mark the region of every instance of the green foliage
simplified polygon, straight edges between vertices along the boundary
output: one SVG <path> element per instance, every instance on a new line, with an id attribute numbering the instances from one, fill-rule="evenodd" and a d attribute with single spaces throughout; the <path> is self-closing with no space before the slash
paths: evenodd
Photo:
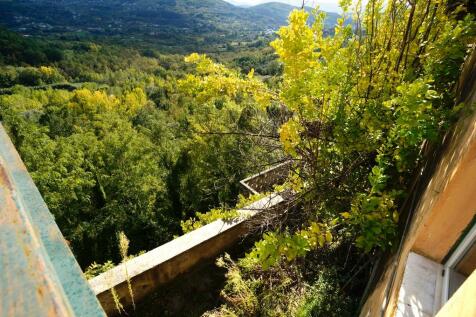
<path id="1" fill-rule="evenodd" d="M 275 41 L 271 43 L 284 66 L 283 83 L 278 99 L 293 113 L 280 129 L 280 138 L 284 151 L 296 161 L 295 167 L 296 173 L 287 184 L 300 199 L 303 217 L 300 225 L 273 233 L 266 233 L 249 255 L 265 268 L 278 264 L 282 256 L 291 261 L 316 249 L 311 242 L 312 230 L 304 229 L 309 223 L 319 223 L 332 230 L 328 234 L 355 238 L 355 244 L 367 253 L 376 248 L 385 249 L 392 247 L 397 233 L 398 211 L 414 169 L 422 158 L 420 149 L 424 141 L 436 142 L 443 131 L 449 126 L 452 116 L 452 86 L 458 75 L 458 70 L 466 54 L 466 46 L 474 37 L 475 23 L 470 15 L 458 20 L 445 11 L 438 1 L 416 2 L 408 6 L 393 0 L 385 6 L 381 1 L 368 1 L 355 32 L 343 22 L 349 15 L 348 4 L 335 30 L 335 36 L 326 38 L 323 33 L 323 16 L 317 13 L 311 26 L 306 23 L 310 15 L 303 10 L 291 12 L 289 25 L 281 28 Z M 327 244 L 317 243 L 321 247 Z"/>
<path id="2" fill-rule="evenodd" d="M 344 219 L 350 224 L 356 227 L 360 234 L 356 240 L 356 245 L 369 253 L 373 247 L 377 247 L 383 249 L 387 249 L 392 246 L 393 241 L 396 234 L 396 224 L 398 221 L 398 213 L 395 207 L 395 192 L 387 193 L 371 194 L 367 195 L 363 194 L 358 194 L 353 201 L 350 214 L 346 213 L 343 214 Z"/>
<path id="3" fill-rule="evenodd" d="M 202 212 L 219 205 L 227 205 L 231 201 L 235 201 L 239 191 L 239 181 L 247 176 L 265 161 L 270 161 L 280 153 L 275 151 L 268 151 L 265 146 L 276 141 L 271 140 L 261 146 L 256 144 L 262 134 L 274 135 L 275 128 L 269 126 L 270 116 L 262 107 L 270 99 L 264 84 L 252 76 L 246 77 L 219 64 L 214 63 L 206 56 L 194 54 L 187 57 L 187 61 L 195 66 L 196 73 L 187 75 L 177 83 L 183 106 L 180 115 L 186 116 L 185 121 L 190 134 L 187 144 L 180 156 L 173 174 L 174 178 L 173 187 L 176 195 L 175 206 L 190 215 L 196 212 Z"/>
<path id="4" fill-rule="evenodd" d="M 112 261 L 108 261 L 102 264 L 98 264 L 95 262 L 88 266 L 84 273 L 86 279 L 92 279 L 92 278 L 101 274 L 115 267 L 114 263 Z"/>
<path id="5" fill-rule="evenodd" d="M 369 0 L 365 8 L 350 9 L 350 1 L 342 1 L 343 16 L 334 18 L 332 33 L 324 13 L 294 10 L 289 17 L 289 25 L 281 28 L 271 45 L 274 50 L 261 48 L 271 37 L 247 30 L 240 34 L 243 19 L 254 25 L 276 25 L 275 19 L 256 19 L 273 11 L 286 12 L 278 3 L 230 13 L 227 3 L 187 1 L 188 6 L 142 2 L 152 11 L 168 7 L 157 19 L 168 27 L 157 31 L 148 17 L 124 4 L 118 15 L 128 13 L 124 33 L 95 43 L 87 33 L 62 35 L 74 41 L 29 39 L 0 29 L 0 117 L 61 229 L 83 268 L 94 262 L 87 272 L 90 277 L 126 259 L 127 254 L 149 249 L 167 241 L 182 230 L 188 232 L 220 218 L 230 220 L 239 216 L 237 210 L 262 197 L 238 198 L 239 180 L 285 157 L 293 161 L 291 172 L 281 190 L 294 194 L 291 209 L 282 217 L 288 221 L 273 223 L 245 258 L 236 263 L 226 257 L 220 264 L 228 269 L 228 281 L 222 293 L 226 305 L 211 313 L 220 316 L 351 316 L 353 302 L 341 288 L 346 260 L 334 250 L 358 248 L 359 260 L 371 258 L 375 251 L 394 247 L 397 233 L 398 214 L 416 167 L 422 159 L 421 147 L 424 142 L 436 143 L 461 105 L 454 107 L 453 87 L 476 28 L 473 17 L 458 9 L 453 17 L 445 1 L 434 0 L 413 2 Z M 98 32 L 116 32 L 104 23 L 109 18 L 89 5 L 72 5 L 70 0 L 47 7 L 78 12 Z M 154 48 L 180 44 L 182 51 L 200 46 L 200 50 L 229 51 L 215 56 L 241 71 L 234 70 L 203 55 L 164 55 Z M 7 7 L 27 15 L 46 6 L 40 0 L 30 7 L 12 1 L 0 3 L 0 10 Z M 155 45 L 148 45 L 149 36 L 125 40 L 123 34 L 133 35 L 137 16 L 141 16 L 141 30 L 148 30 Z M 116 232 L 123 232 L 121 252 L 117 252 Z M 71 21 L 54 21 L 47 17 L 54 29 Z M 122 42 L 135 49 L 109 44 Z M 332 265 L 324 258 L 330 254 L 334 259 Z M 114 291 L 118 310 L 122 309 Z M 311 266 L 321 273 L 309 272 Z M 125 234 L 133 243 L 125 243 Z"/>
<path id="6" fill-rule="evenodd" d="M 274 280 L 275 284 L 272 288 L 266 287 L 266 278 L 258 273 L 252 271 L 248 271 L 246 264 L 234 262 L 227 254 L 223 258 L 219 258 L 216 265 L 227 268 L 227 282 L 221 293 L 221 295 L 226 304 L 215 311 L 211 312 L 209 316 L 265 316 L 289 316 L 295 307 L 296 294 L 301 292 L 293 288 L 293 279 L 283 271 L 279 272 Z"/>
<path id="7" fill-rule="evenodd" d="M 252 69 L 258 74 L 264 76 L 278 76 L 282 74 L 282 64 L 277 60 L 276 56 L 273 51 L 266 50 L 262 50 L 257 53 L 249 53 L 245 55 L 233 58 L 233 62 L 244 74 L 248 74 Z"/>
<path id="8" fill-rule="evenodd" d="M 246 217 L 246 214 L 243 212 L 239 213 L 239 209 L 247 206 L 267 196 L 267 193 L 266 193 L 252 195 L 246 199 L 243 195 L 239 195 L 237 203 L 234 208 L 228 208 L 224 207 L 220 208 L 216 208 L 204 213 L 197 212 L 194 217 L 187 220 L 181 222 L 182 232 L 187 233 L 206 225 L 220 219 L 224 221 L 231 221 L 239 217 Z"/>
<path id="9" fill-rule="evenodd" d="M 51 84 L 64 82 L 66 80 L 63 76 L 56 68 L 48 66 L 41 66 L 37 68 L 33 67 L 18 67 L 7 66 L 3 67 L 0 67 L 1 74 L 0 77 L 0 88 L 4 88 L 11 87 L 15 85 L 34 86 L 46 85 Z"/>
<path id="10" fill-rule="evenodd" d="M 23 65 L 25 64 L 35 66 L 42 65 L 62 60 L 64 56 L 62 51 L 60 49 L 53 47 L 46 42 L 36 40 L 23 37 L 13 32 L 9 31 L 0 26 L 0 65 Z M 3 14 L 2 18 L 6 16 L 8 14 Z"/>
<path id="11" fill-rule="evenodd" d="M 131 50 L 91 44 L 67 53 L 64 59 L 55 66 L 25 67 L 6 66 L 1 79 L 6 87 L 16 85 L 0 96 L 0 117 L 3 122 L 63 233 L 70 242 L 74 252 L 83 268 L 93 262 L 101 263 L 111 260 L 117 263 L 120 259 L 116 249 L 115 233 L 123 231 L 133 242 L 131 249 L 132 253 L 153 248 L 169 240 L 180 231 L 180 221 L 191 216 L 191 211 L 202 212 L 218 206 L 235 205 L 238 191 L 238 180 L 256 171 L 256 166 L 266 163 L 270 156 L 247 136 L 245 129 L 257 128 L 255 123 L 268 120 L 267 113 L 258 106 L 252 92 L 263 85 L 255 79 L 249 79 L 204 57 L 198 58 L 216 71 L 212 74 L 201 72 L 200 65 L 188 66 L 180 56 L 161 56 L 157 59 L 146 58 Z M 189 80 L 196 80 L 198 89 L 209 98 L 214 98 L 213 102 L 203 102 L 203 97 L 184 88 Z M 68 84 L 65 91 L 55 82 L 93 80 L 89 83 Z M 223 79 L 229 94 L 220 94 L 214 84 Z M 223 138 L 220 133 L 233 132 Z M 190 73 L 184 78 L 185 69 Z"/>
<path id="12" fill-rule="evenodd" d="M 321 316 L 336 317 L 347 317 L 354 316 L 355 301 L 343 293 L 339 286 L 339 281 L 336 272 L 330 269 L 324 267 L 319 270 L 317 280 L 309 288 L 304 296 L 304 299 L 296 310 L 295 317 L 317 317 Z"/>
<path id="13" fill-rule="evenodd" d="M 421 146 L 422 140 L 435 141 L 438 137 L 439 132 L 442 127 L 442 122 L 447 124 L 448 112 L 443 109 L 438 109 L 438 101 L 443 97 L 435 91 L 431 82 L 422 78 L 420 78 L 410 83 L 405 83 L 397 87 L 397 91 L 395 97 L 383 104 L 394 114 L 394 124 L 388 133 L 388 143 L 383 146 L 388 151 L 394 151 L 388 154 L 392 156 L 399 173 L 409 170 L 415 167 L 415 163 L 418 159 L 417 155 L 419 146 Z"/>
<path id="14" fill-rule="evenodd" d="M 232 307 L 231 310 L 224 307 L 220 311 L 210 316 L 250 316 L 255 315 L 259 308 L 260 304 L 257 297 L 254 293 L 256 287 L 255 283 L 245 280 L 238 265 L 232 260 L 228 254 L 226 254 L 217 260 L 217 266 L 226 268 L 227 270 L 226 276 L 227 280 L 226 284 L 221 293 L 227 303 Z"/>
<path id="15" fill-rule="evenodd" d="M 28 96 L 13 95 L 0 98 L 1 115 L 36 184 L 66 237 L 71 243 L 80 261 L 86 263 L 93 259 L 101 261 L 115 258 L 113 250 L 115 243 L 114 232 L 125 231 L 132 236 L 141 236 L 146 228 L 151 232 L 149 239 L 158 243 L 171 238 L 167 230 L 154 220 L 164 217 L 162 224 L 172 221 L 165 214 L 167 205 L 157 206 L 161 201 L 167 202 L 167 191 L 165 180 L 167 173 L 159 158 L 160 149 L 143 134 L 134 129 L 128 118 L 135 109 L 140 106 L 141 99 L 131 98 L 131 93 L 126 93 L 118 98 L 111 97 L 101 92 L 82 89 L 71 93 L 63 91 L 30 91 Z M 139 248 L 144 250 L 147 246 L 139 241 Z M 23 115 L 31 111 L 29 116 Z"/>
<path id="16" fill-rule="evenodd" d="M 215 221 L 221 219 L 225 221 L 231 221 L 239 216 L 238 210 L 234 209 L 216 208 L 204 213 L 196 212 L 195 217 L 181 222 L 182 232 L 187 233 L 206 225 Z"/>
<path id="17" fill-rule="evenodd" d="M 333 236 L 330 230 L 326 229 L 326 225 L 314 222 L 307 228 L 291 234 L 289 232 L 279 233 L 269 232 L 264 234 L 263 238 L 255 244 L 254 249 L 246 256 L 250 259 L 254 260 L 256 264 L 261 265 L 265 270 L 272 266 L 276 265 L 283 257 L 289 262 L 294 260 L 298 257 L 303 257 L 306 253 L 319 247 L 321 248 L 333 242 Z"/>
<path id="18" fill-rule="evenodd" d="M 181 0 L 177 1 L 163 0 L 141 0 L 118 4 L 116 0 L 106 0 L 99 2 L 85 2 L 74 0 L 58 2 L 26 0 L 21 2 L 15 1 L 0 1 L 0 11 L 6 13 L 0 16 L 0 23 L 28 35 L 52 35 L 76 41 L 79 39 L 86 40 L 93 38 L 103 41 L 125 44 L 134 47 L 140 47 L 152 57 L 151 47 L 158 47 L 161 52 L 188 53 L 195 51 L 213 52 L 238 49 L 242 46 L 260 46 L 274 35 L 269 30 L 274 30 L 286 23 L 287 16 L 295 7 L 287 4 L 279 3 L 268 3 L 246 8 L 234 6 L 224 1 L 212 0 Z M 44 64 L 45 59 L 58 58 L 58 52 L 52 48 L 40 50 L 35 47 L 30 50 L 30 45 L 20 46 L 5 41 L 7 54 L 11 52 L 10 45 L 13 46 L 13 54 L 8 54 L 7 57 L 23 55 L 30 61 L 35 61 L 34 65 Z M 326 22 L 326 32 L 331 33 L 339 14 L 329 13 Z M 259 36 L 267 39 L 263 40 L 254 40 Z M 0 44 L 4 44 L 0 36 Z"/>
<path id="19" fill-rule="evenodd" d="M 309 14 L 303 11 L 293 11 L 289 18 L 289 25 L 280 29 L 278 39 L 271 43 L 284 66 L 282 86 L 275 100 L 290 109 L 289 119 L 281 125 L 279 133 L 283 149 L 295 162 L 291 173 L 283 187 L 294 193 L 296 202 L 293 222 L 276 224 L 277 229 L 265 233 L 243 260 L 228 267 L 230 274 L 225 292 L 226 305 L 216 312 L 217 316 L 261 315 L 266 316 L 354 316 L 355 302 L 340 287 L 339 276 L 348 263 L 350 249 L 353 244 L 360 250 L 352 275 L 345 285 L 359 285 L 354 279 L 362 269 L 360 259 L 368 258 L 370 264 L 375 250 L 392 249 L 397 235 L 398 212 L 415 169 L 422 158 L 421 147 L 424 142 L 436 142 L 451 123 L 452 116 L 460 107 L 453 104 L 452 87 L 456 80 L 466 52 L 466 46 L 474 37 L 475 23 L 470 15 L 456 21 L 439 1 L 414 2 L 408 5 L 392 0 L 384 6 L 382 1 L 370 0 L 361 16 L 361 12 L 353 12 L 358 22 L 355 32 L 343 23 L 348 15 L 349 1 L 343 3 L 344 16 L 337 25 L 334 38 L 326 38 L 323 33 L 323 17 L 317 13 L 311 26 L 307 24 Z M 315 281 L 307 275 L 310 266 L 320 273 Z M 349 250 L 344 258 L 335 251 L 347 246 Z M 332 261 L 324 260 L 329 252 L 332 256 Z M 249 307 L 249 311 L 243 312 L 239 307 Z M 267 296 L 273 297 L 272 303 L 267 301 Z M 257 300 L 260 306 L 251 305 Z"/>
<path id="20" fill-rule="evenodd" d="M 227 316 L 303 316 L 340 316 L 355 316 L 356 302 L 341 290 L 342 281 L 335 270 L 320 266 L 316 268 L 317 273 L 314 279 L 308 283 L 304 281 L 304 277 L 295 266 L 275 266 L 269 271 L 262 271 L 253 264 L 247 263 L 247 258 L 237 262 L 233 261 L 229 256 L 225 255 L 217 260 L 217 265 L 227 269 L 227 282 L 221 293 L 222 298 L 226 304 L 215 310 L 207 313 L 206 316 L 222 317 Z"/>

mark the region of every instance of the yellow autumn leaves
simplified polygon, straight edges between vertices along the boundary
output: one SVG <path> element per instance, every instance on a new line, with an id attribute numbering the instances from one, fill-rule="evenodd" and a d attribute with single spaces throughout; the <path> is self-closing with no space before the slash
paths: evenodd
<path id="1" fill-rule="evenodd" d="M 103 111 L 119 111 L 124 112 L 129 115 L 136 113 L 140 109 L 147 103 L 147 97 L 144 91 L 140 88 L 135 88 L 131 91 L 125 93 L 121 96 L 108 95 L 105 91 L 94 91 L 84 88 L 81 89 L 75 90 L 70 100 L 69 106 L 72 108 L 78 108 L 84 111 L 94 112 Z"/>

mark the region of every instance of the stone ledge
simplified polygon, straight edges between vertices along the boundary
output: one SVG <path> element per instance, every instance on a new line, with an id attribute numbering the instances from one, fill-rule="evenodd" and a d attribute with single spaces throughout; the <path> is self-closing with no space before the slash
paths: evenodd
<path id="1" fill-rule="evenodd" d="M 179 237 L 144 254 L 130 260 L 90 280 L 91 287 L 108 314 L 114 313 L 116 308 L 110 290 L 114 288 L 119 297 L 122 304 L 126 306 L 132 303 L 128 290 L 127 275 L 130 278 L 134 295 L 134 299 L 136 302 L 156 289 L 160 285 L 170 282 L 176 277 L 188 271 L 196 265 L 207 259 L 213 258 L 235 243 L 247 230 L 246 221 L 258 215 L 260 211 L 274 207 L 282 203 L 285 199 L 279 194 L 274 193 L 240 210 L 241 217 L 232 221 L 218 220 Z"/>

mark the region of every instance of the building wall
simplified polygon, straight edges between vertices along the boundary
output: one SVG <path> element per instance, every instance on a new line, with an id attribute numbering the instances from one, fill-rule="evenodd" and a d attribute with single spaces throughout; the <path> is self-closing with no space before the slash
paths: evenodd
<path id="1" fill-rule="evenodd" d="M 467 110 L 463 112 L 454 129 L 446 135 L 443 141 L 443 153 L 422 195 L 417 197 L 419 201 L 414 211 L 413 217 L 401 248 L 398 253 L 393 255 L 387 260 L 384 270 L 375 286 L 369 295 L 361 311 L 361 317 L 386 316 L 396 316 L 400 289 L 404 278 L 405 267 L 410 251 L 422 255 L 438 263 L 442 263 L 445 257 L 450 251 L 463 232 L 471 222 L 476 212 L 476 115 L 473 110 L 476 105 L 476 50 L 474 50 L 465 63 L 457 89 L 458 98 L 457 103 L 464 102 Z"/>
<path id="2" fill-rule="evenodd" d="M 454 317 L 476 316 L 476 270 L 471 275 L 461 287 L 450 299 L 447 303 L 438 313 L 435 317 L 445 317 L 449 316 Z"/>

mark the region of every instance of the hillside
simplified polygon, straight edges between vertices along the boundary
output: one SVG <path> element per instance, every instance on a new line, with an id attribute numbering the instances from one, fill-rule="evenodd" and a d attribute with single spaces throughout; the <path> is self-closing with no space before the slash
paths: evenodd
<path id="1" fill-rule="evenodd" d="M 449 294 L 450 276 L 460 277 L 455 269 L 474 254 L 474 220 L 476 216 L 474 153 L 476 149 L 474 101 L 476 75 L 476 12 L 470 4 L 453 7 L 454 0 L 394 1 L 391 8 L 381 1 L 369 1 L 359 18 L 345 24 L 311 18 L 306 9 L 290 11 L 293 7 L 275 3 L 242 8 L 217 0 L 0 0 L 0 215 L 0 289 L 3 310 L 16 317 L 104 316 L 101 307 L 111 316 L 144 317 L 237 317 L 260 316 L 291 317 L 317 316 L 336 317 L 375 316 L 375 310 L 393 316 L 391 309 L 417 310 L 421 300 L 400 302 L 401 285 L 411 285 L 418 295 Z M 419 290 L 405 274 L 421 243 L 443 263 L 423 262 L 435 269 L 420 276 L 438 281 L 445 266 L 445 283 L 434 283 L 435 289 Z M 98 313 L 68 313 L 97 305 Z M 440 296 L 424 306 L 431 316 Z M 344 4 L 341 22 L 358 14 L 348 12 Z M 86 277 L 91 282 L 81 291 L 75 286 Z M 81 293 L 98 297 L 89 304 L 80 297 Z M 467 289 L 465 281 L 449 303 Z M 476 270 L 475 260 L 467 274 Z"/>
<path id="2" fill-rule="evenodd" d="M 297 8 L 294 6 L 278 2 L 271 2 L 246 8 L 245 10 L 251 13 L 264 22 L 267 25 L 273 28 L 281 26 L 287 23 L 287 19 L 290 12 Z M 339 16 L 339 14 L 332 12 L 326 12 L 325 29 L 330 32 L 335 25 Z M 305 7 L 306 11 L 311 12 L 313 8 Z"/>
<path id="3" fill-rule="evenodd" d="M 232 39 L 245 39 L 265 31 L 275 30 L 280 26 L 286 24 L 287 16 L 295 7 L 280 3 L 270 3 L 247 8 L 238 7 L 221 0 L 110 0 L 94 1 L 64 0 L 60 1 L 42 0 L 0 0 L 0 9 L 3 13 L 0 17 L 0 24 L 24 34 L 43 35 L 59 34 L 63 35 L 68 34 L 77 36 L 120 36 L 133 36 L 166 42 L 177 35 L 206 43 L 223 41 L 223 36 Z M 335 23 L 338 15 L 331 12 L 325 25 L 332 27 Z M 200 40 L 196 36 L 204 36 Z M 182 43 L 189 41 L 185 39 Z"/>

